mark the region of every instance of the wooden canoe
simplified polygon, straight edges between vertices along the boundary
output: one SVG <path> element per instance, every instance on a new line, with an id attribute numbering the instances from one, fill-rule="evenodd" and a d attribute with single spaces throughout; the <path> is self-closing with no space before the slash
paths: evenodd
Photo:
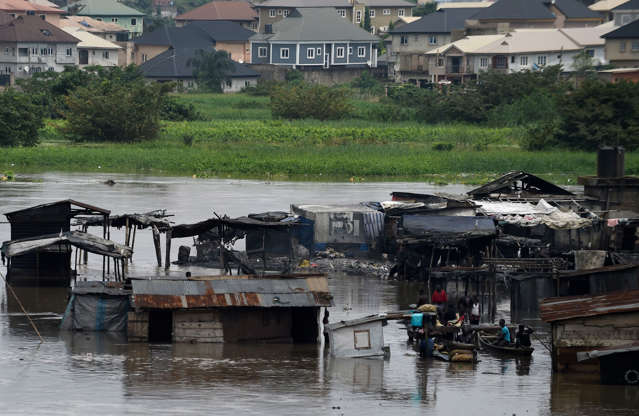
<path id="1" fill-rule="evenodd" d="M 533 352 L 535 348 L 529 347 L 515 347 L 513 343 L 512 346 L 501 346 L 495 345 L 490 341 L 497 340 L 493 337 L 488 337 L 482 336 L 478 331 L 477 336 L 482 349 L 501 354 L 507 355 L 530 356 Z"/>

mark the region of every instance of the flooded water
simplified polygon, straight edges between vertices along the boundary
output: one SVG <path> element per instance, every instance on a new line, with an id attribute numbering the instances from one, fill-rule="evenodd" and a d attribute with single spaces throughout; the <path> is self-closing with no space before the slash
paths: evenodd
<path id="1" fill-rule="evenodd" d="M 391 359 L 337 359 L 327 356 L 320 346 L 297 345 L 161 344 L 127 343 L 124 336 L 98 333 L 65 333 L 57 330 L 66 295 L 65 289 L 15 289 L 46 340 L 42 345 L 14 300 L 3 288 L 0 292 L 0 414 L 186 414 L 369 415 L 373 414 L 492 415 L 637 415 L 639 407 L 639 389 L 621 386 L 603 387 L 595 379 L 582 377 L 557 377 L 552 374 L 549 353 L 537 341 L 532 359 L 501 359 L 480 353 L 481 363 L 469 364 L 422 360 L 406 342 L 406 334 L 400 323 L 390 322 L 383 334 L 391 349 Z M 197 221 L 218 212 L 236 216 L 268 210 L 286 210 L 290 203 L 344 203 L 385 199 L 392 190 L 459 193 L 466 191 L 464 186 L 438 187 L 415 183 L 330 184 L 326 183 L 267 183 L 256 181 L 174 179 L 137 176 L 48 174 L 34 176 L 35 182 L 0 183 L 0 213 L 59 199 L 71 198 L 111 209 L 114 213 L 147 211 L 167 207 L 180 222 Z M 337 320 L 403 308 L 415 301 L 415 284 L 352 276 L 331 276 L 329 282 L 335 300 L 330 319 Z M 132 274 L 160 274 L 155 265 L 150 232 L 138 233 Z M 9 225 L 0 224 L 0 241 L 9 239 Z M 111 178 L 118 182 L 113 188 L 100 183 Z M 499 308 L 502 314 L 508 310 L 507 300 Z M 122 234 L 114 233 L 111 238 L 122 242 Z"/>

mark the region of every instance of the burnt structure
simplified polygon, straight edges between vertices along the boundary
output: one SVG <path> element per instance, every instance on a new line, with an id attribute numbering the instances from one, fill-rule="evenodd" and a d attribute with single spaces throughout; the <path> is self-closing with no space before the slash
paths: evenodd
<path id="1" fill-rule="evenodd" d="M 69 232 L 72 218 L 83 215 L 99 215 L 104 218 L 109 217 L 111 211 L 69 199 L 14 211 L 5 214 L 11 226 L 11 241 L 20 240 L 39 237 L 39 236 Z M 7 281 L 13 285 L 22 286 L 68 286 L 73 275 L 71 264 L 71 246 L 66 242 L 61 242 L 30 252 L 12 257 L 9 263 L 7 273 Z M 106 238 L 107 232 L 107 227 L 103 226 L 103 237 Z"/>

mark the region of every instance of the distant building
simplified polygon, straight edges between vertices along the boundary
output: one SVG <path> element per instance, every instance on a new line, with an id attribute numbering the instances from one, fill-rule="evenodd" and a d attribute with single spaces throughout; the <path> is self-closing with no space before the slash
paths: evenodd
<path id="1" fill-rule="evenodd" d="M 147 32 L 134 41 L 134 62 L 139 65 L 151 59 L 170 48 L 179 49 L 185 48 L 194 49 L 214 49 L 227 51 L 233 60 L 240 62 L 250 62 L 250 48 L 249 39 L 255 33 L 235 23 L 226 21 L 197 21 L 182 27 L 160 27 L 151 32 Z"/>
<path id="2" fill-rule="evenodd" d="M 360 26 L 365 20 L 365 14 L 368 10 L 371 29 L 372 34 L 379 33 L 383 33 L 388 31 L 391 25 L 399 21 L 405 17 L 412 17 L 412 10 L 415 4 L 405 0 L 355 0 L 353 6 L 353 23 Z"/>
<path id="3" fill-rule="evenodd" d="M 293 11 L 288 18 L 274 24 L 272 34 L 256 34 L 251 39 L 251 64 L 266 64 L 290 66 L 295 68 L 314 67 L 318 68 L 345 67 L 369 67 L 373 68 L 377 66 L 377 46 L 379 38 L 341 18 L 330 8 L 301 8 Z"/>
<path id="4" fill-rule="evenodd" d="M 60 18 L 65 12 L 57 6 L 57 5 L 46 0 L 31 1 L 23 0 L 0 0 L 0 11 L 7 13 L 13 18 L 20 16 L 25 16 L 30 15 L 37 16 L 43 20 L 56 25 Z"/>
<path id="5" fill-rule="evenodd" d="M 451 8 L 449 9 L 442 9 L 424 16 L 416 21 L 399 27 L 390 31 L 392 41 L 389 50 L 393 64 L 389 71 L 389 75 L 397 82 L 410 80 L 429 79 L 426 52 L 439 46 L 444 45 L 463 37 L 465 33 L 465 21 L 480 10 L 479 8 Z"/>
<path id="6" fill-rule="evenodd" d="M 80 40 L 38 16 L 21 16 L 10 22 L 0 26 L 0 45 L 2 45 L 2 53 L 0 53 L 0 73 L 11 74 L 16 78 L 25 78 L 31 76 L 31 74 L 46 71 L 62 72 L 66 66 L 76 66 L 78 59 L 77 45 Z"/>
<path id="7" fill-rule="evenodd" d="M 79 16 L 86 16 L 91 17 L 99 21 L 111 22 L 119 25 L 126 29 L 129 33 L 131 38 L 135 38 L 143 33 L 143 19 L 145 14 L 133 8 L 127 6 L 115 0 L 81 0 L 69 4 L 66 8 L 70 14 L 75 14 Z"/>
<path id="8" fill-rule="evenodd" d="M 118 66 L 118 56 L 119 52 L 122 48 L 114 43 L 81 29 L 75 28 L 62 28 L 67 32 L 81 41 L 77 44 L 78 56 L 78 66 L 81 68 L 87 66 L 91 66 L 95 65 L 107 67 Z"/>
<path id="9" fill-rule="evenodd" d="M 629 1 L 630 0 L 600 0 L 590 5 L 589 9 L 598 13 L 603 18 L 604 22 L 608 21 L 613 20 L 613 15 L 612 10 L 621 5 Z"/>
<path id="10" fill-rule="evenodd" d="M 212 1 L 194 9 L 179 15 L 175 19 L 177 27 L 183 26 L 189 23 L 204 21 L 227 21 L 237 23 L 246 28 L 251 30 L 256 31 L 258 26 L 258 15 L 256 11 L 249 2 L 242 0 L 230 0 L 228 1 Z"/>
<path id="11" fill-rule="evenodd" d="M 114 43 L 119 46 L 117 62 L 119 66 L 126 66 L 133 63 L 132 55 L 133 51 L 133 45 L 129 40 L 129 32 L 121 26 L 115 23 L 100 21 L 87 16 L 67 16 L 59 21 L 59 27 L 65 29 L 77 29 L 82 30 L 106 40 Z"/>
<path id="12" fill-rule="evenodd" d="M 635 21 L 603 35 L 605 39 L 605 51 L 606 57 L 612 65 L 619 67 L 639 67 L 639 19 Z"/>
<path id="13" fill-rule="evenodd" d="M 636 20 L 639 19 L 639 0 L 630 0 L 621 4 L 616 7 L 611 11 L 612 15 L 612 19 L 614 22 L 615 26 L 623 26 Z"/>
<path id="14" fill-rule="evenodd" d="M 157 82 L 166 82 L 173 81 L 177 83 L 179 88 L 190 90 L 198 88 L 197 80 L 193 72 L 194 69 L 191 60 L 197 56 L 197 51 L 202 49 L 186 48 L 170 48 L 144 63 L 140 67 L 146 79 Z M 259 78 L 260 74 L 241 64 L 234 61 L 234 70 L 228 76 L 221 86 L 224 93 L 235 92 L 240 92 L 243 88 L 256 85 Z"/>

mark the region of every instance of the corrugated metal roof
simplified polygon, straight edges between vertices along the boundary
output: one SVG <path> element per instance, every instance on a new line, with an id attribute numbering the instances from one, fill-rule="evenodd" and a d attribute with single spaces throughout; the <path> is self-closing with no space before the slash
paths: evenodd
<path id="1" fill-rule="evenodd" d="M 540 313 L 541 319 L 547 322 L 551 322 L 569 319 L 589 317 L 624 312 L 630 312 L 639 311 L 639 290 L 627 291 L 613 292 L 602 295 L 590 296 L 559 297 L 544 299 L 540 304 Z"/>
<path id="2" fill-rule="evenodd" d="M 332 306 L 331 295 L 327 292 L 311 291 L 305 279 L 270 279 L 266 278 L 252 279 L 230 279 L 200 281 L 178 280 L 132 280 L 135 307 L 142 308 L 179 309 L 183 308 L 248 306 L 257 307 L 309 307 Z M 328 288 L 328 284 L 318 286 L 317 281 L 326 277 L 313 277 L 313 286 Z"/>

